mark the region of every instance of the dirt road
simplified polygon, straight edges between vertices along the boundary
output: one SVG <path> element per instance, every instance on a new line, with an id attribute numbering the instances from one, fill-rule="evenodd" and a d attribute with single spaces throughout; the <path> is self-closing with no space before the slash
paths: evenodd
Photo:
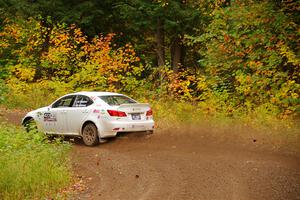
<path id="1" fill-rule="evenodd" d="M 163 133 L 158 133 L 150 136 L 146 135 L 133 134 L 121 137 L 93 148 L 86 147 L 81 144 L 74 145 L 72 157 L 75 171 L 83 176 L 92 178 L 88 183 L 89 189 L 77 196 L 76 199 L 137 199 L 141 200 L 148 199 L 195 199 L 212 200 L 217 199 L 224 200 L 229 199 L 236 200 L 245 199 L 254 200 L 263 199 L 267 200 L 276 199 L 300 199 L 300 159 L 296 156 L 263 151 L 247 146 L 219 143 L 194 133 L 182 138 L 182 134 Z"/>
<path id="2" fill-rule="evenodd" d="M 179 134 L 175 131 L 163 132 L 159 131 L 153 135 L 139 134 L 124 135 L 108 142 L 95 147 L 87 147 L 80 143 L 74 144 L 71 157 L 75 173 L 84 179 L 88 188 L 84 191 L 73 197 L 73 199 L 102 200 L 110 199 L 131 200 L 149 200 L 186 199 L 213 200 L 217 199 L 224 200 L 296 200 L 300 200 L 300 156 L 294 153 L 290 154 L 261 147 L 255 139 L 241 144 L 233 138 L 219 141 L 200 131 L 183 131 Z M 17 121 L 17 116 L 8 115 L 9 120 Z"/>

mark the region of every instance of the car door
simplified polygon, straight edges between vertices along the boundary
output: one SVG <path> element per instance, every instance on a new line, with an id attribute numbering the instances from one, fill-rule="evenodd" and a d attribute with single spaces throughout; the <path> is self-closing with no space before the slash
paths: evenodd
<path id="1" fill-rule="evenodd" d="M 64 134 L 68 132 L 67 121 L 67 114 L 69 110 L 73 104 L 75 97 L 75 95 L 68 95 L 58 100 L 49 107 L 48 111 L 44 112 L 43 115 L 44 128 L 45 132 L 53 134 Z"/>
<path id="2" fill-rule="evenodd" d="M 68 110 L 67 115 L 67 122 L 69 133 L 74 135 L 78 135 L 80 134 L 80 130 L 82 125 L 88 116 L 91 112 L 91 106 L 93 103 L 93 102 L 88 96 L 82 95 L 76 95 L 76 97 L 72 107 Z"/>

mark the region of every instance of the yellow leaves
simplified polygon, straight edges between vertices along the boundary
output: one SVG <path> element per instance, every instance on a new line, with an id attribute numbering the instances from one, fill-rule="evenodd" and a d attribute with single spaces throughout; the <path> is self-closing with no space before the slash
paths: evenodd
<path id="1" fill-rule="evenodd" d="M 287 82 L 283 84 L 279 91 L 277 92 L 276 96 L 279 100 L 284 99 L 289 99 L 287 98 L 294 99 L 298 99 L 299 97 L 300 88 L 300 84 L 297 83 L 293 80 L 288 80 Z"/>
<path id="2" fill-rule="evenodd" d="M 299 94 L 293 92 L 292 94 L 291 92 L 291 98 L 295 99 L 299 99 Z"/>
<path id="3" fill-rule="evenodd" d="M 32 81 L 34 77 L 36 70 L 33 68 L 25 68 L 20 65 L 22 64 L 19 64 L 15 66 L 14 67 L 12 70 L 17 78 L 22 81 Z"/>
<path id="4" fill-rule="evenodd" d="M 205 77 L 203 76 L 201 76 L 197 78 L 197 90 L 202 91 L 206 90 L 207 88 L 208 90 L 208 85 Z"/>
<path id="5" fill-rule="evenodd" d="M 271 98 L 271 103 L 275 104 L 276 103 L 278 102 L 278 99 L 274 97 Z"/>
<path id="6" fill-rule="evenodd" d="M 82 31 L 78 28 L 74 28 L 74 34 L 76 38 L 81 37 L 83 35 Z"/>
<path id="7" fill-rule="evenodd" d="M 280 54 L 286 57 L 287 59 L 287 63 L 290 63 L 296 66 L 298 66 L 299 69 L 300 64 L 300 60 L 293 51 L 290 50 L 288 46 L 282 43 L 278 43 L 277 46 L 280 50 Z"/>
<path id="8" fill-rule="evenodd" d="M 264 64 L 262 62 L 258 61 L 257 61 L 252 60 L 248 62 L 248 66 L 253 69 L 256 70 L 262 66 Z"/>

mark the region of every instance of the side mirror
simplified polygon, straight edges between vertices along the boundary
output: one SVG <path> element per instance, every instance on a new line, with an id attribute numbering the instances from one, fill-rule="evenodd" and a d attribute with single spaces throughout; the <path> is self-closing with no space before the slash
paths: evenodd
<path id="1" fill-rule="evenodd" d="M 48 106 L 47 110 L 50 111 L 50 107 L 52 106 Z"/>

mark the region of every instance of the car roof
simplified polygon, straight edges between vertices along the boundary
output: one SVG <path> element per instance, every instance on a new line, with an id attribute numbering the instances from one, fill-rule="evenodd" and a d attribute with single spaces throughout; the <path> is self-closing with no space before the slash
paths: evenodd
<path id="1" fill-rule="evenodd" d="M 111 92 L 104 92 L 88 91 L 80 91 L 82 92 L 71 93 L 74 95 L 85 95 L 90 97 L 93 96 L 101 96 L 116 95 L 122 95 L 122 94 Z"/>

